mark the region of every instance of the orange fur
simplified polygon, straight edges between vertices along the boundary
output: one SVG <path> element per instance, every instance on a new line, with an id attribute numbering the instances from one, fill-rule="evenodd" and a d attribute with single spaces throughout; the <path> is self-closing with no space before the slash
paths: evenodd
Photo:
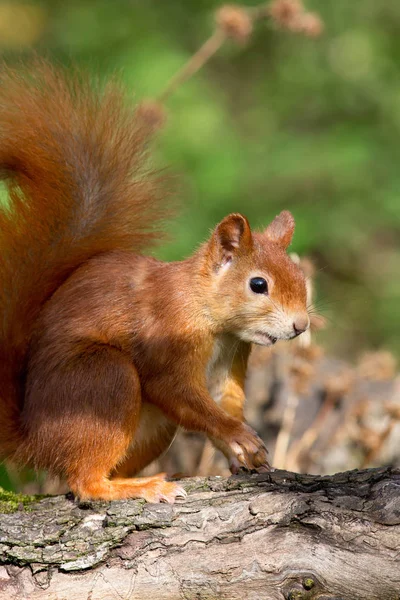
<path id="1" fill-rule="evenodd" d="M 244 389 L 248 360 L 251 348 L 250 344 L 242 342 L 239 346 L 232 361 L 231 371 L 225 380 L 223 394 L 221 400 L 221 407 L 229 414 L 243 421 L 243 410 L 245 399 Z"/>
<path id="2" fill-rule="evenodd" d="M 262 233 L 253 233 L 243 215 L 231 214 L 219 224 L 208 241 L 189 260 L 166 264 L 140 254 L 144 247 L 162 237 L 157 227 L 166 211 L 153 176 L 143 176 L 143 150 L 147 137 L 115 87 L 94 92 L 82 77 L 69 77 L 45 64 L 36 64 L 31 72 L 3 70 L 0 80 L 0 170 L 10 189 L 10 206 L 0 213 L 0 270 L 2 323 L 0 333 L 0 399 L 1 455 L 18 463 L 33 465 L 65 476 L 72 490 L 80 497 L 109 499 L 141 496 L 152 501 L 172 501 L 184 492 L 175 484 L 166 482 L 163 475 L 149 479 L 128 479 L 167 448 L 178 426 L 205 433 L 223 450 L 235 470 L 239 464 L 253 469 L 267 465 L 266 448 L 255 432 L 243 422 L 244 379 L 251 342 L 269 345 L 275 340 L 292 338 L 308 326 L 304 276 L 285 253 L 293 233 L 294 221 L 288 212 L 281 213 Z M 256 294 L 248 287 L 251 277 L 268 279 L 269 293 Z"/>

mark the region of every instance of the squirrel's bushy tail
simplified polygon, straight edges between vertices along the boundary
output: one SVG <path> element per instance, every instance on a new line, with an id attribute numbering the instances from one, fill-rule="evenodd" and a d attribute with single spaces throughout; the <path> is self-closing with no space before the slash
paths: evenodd
<path id="1" fill-rule="evenodd" d="M 162 236 L 157 229 L 165 213 L 157 179 L 145 171 L 144 151 L 148 136 L 130 108 L 126 106 L 118 85 L 112 84 L 101 89 L 79 74 L 72 74 L 39 61 L 28 67 L 16 68 L 0 67 L 0 175 L 9 194 L 0 196 L 0 457 L 10 456 L 19 444 L 19 404 L 22 400 L 26 356 L 32 329 L 42 305 L 73 270 L 86 260 L 99 253 L 115 249 L 139 251 Z"/>

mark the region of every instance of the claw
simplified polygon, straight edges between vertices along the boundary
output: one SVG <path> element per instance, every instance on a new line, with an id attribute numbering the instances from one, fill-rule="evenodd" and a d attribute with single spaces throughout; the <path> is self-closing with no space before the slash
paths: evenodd
<path id="1" fill-rule="evenodd" d="M 184 488 L 179 486 L 176 492 L 176 498 L 179 498 L 184 499 L 187 497 L 187 493 L 185 489 Z"/>
<path id="2" fill-rule="evenodd" d="M 256 472 L 262 474 L 260 473 L 265 473 L 270 472 L 273 470 L 267 462 L 266 464 L 262 465 L 258 467 L 257 466 Z"/>
<path id="3" fill-rule="evenodd" d="M 232 456 L 229 461 L 229 467 L 232 474 L 238 474 L 241 468 L 241 465 L 239 461 L 236 456 Z"/>

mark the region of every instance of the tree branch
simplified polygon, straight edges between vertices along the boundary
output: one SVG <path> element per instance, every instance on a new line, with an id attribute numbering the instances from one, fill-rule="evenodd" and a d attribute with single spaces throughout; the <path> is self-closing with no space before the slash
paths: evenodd
<path id="1" fill-rule="evenodd" d="M 65 496 L 49 497 L 11 514 L 3 514 L 0 518 L 0 596 L 2 600 L 15 599 L 140 600 L 149 597 L 159 600 L 186 599 L 238 599 L 277 600 L 288 599 L 392 600 L 400 598 L 400 470 L 383 468 L 325 476 L 300 475 L 284 471 L 231 478 L 187 479 L 183 483 L 189 493 L 187 499 L 174 505 L 153 505 L 134 500 L 128 501 L 77 503 Z"/>

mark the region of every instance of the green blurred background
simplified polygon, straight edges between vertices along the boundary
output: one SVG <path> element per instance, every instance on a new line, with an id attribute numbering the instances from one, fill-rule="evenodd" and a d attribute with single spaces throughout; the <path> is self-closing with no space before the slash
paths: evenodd
<path id="1" fill-rule="evenodd" d="M 291 209 L 298 221 L 293 250 L 314 260 L 318 271 L 317 284 L 322 313 L 328 316 L 330 326 L 317 336 L 332 353 L 352 358 L 365 349 L 385 347 L 400 355 L 400 210 L 399 206 L 400 188 L 400 0 L 307 0 L 306 7 L 319 13 L 325 22 L 325 34 L 316 40 L 280 31 L 265 22 L 259 24 L 246 48 L 230 43 L 192 80 L 180 87 L 168 103 L 168 121 L 158 138 L 155 153 L 156 165 L 170 165 L 180 182 L 185 209 L 171 227 L 173 240 L 160 251 L 163 258 L 174 259 L 188 255 L 227 212 L 243 211 L 255 227 L 264 225 L 283 208 Z M 14 0 L 0 3 L 0 52 L 10 60 L 29 55 L 34 49 L 62 62 L 82 64 L 105 77 L 117 71 L 135 100 L 157 96 L 174 73 L 212 32 L 215 11 L 222 3 L 213 0 L 45 0 L 33 2 Z"/>

